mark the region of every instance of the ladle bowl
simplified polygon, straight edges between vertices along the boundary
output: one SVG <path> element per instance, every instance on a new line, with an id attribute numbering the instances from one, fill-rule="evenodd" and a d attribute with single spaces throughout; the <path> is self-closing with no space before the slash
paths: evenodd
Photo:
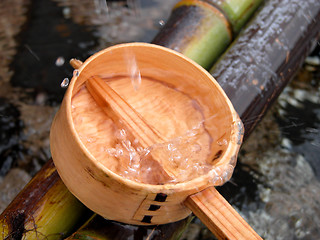
<path id="1" fill-rule="evenodd" d="M 160 46 L 144 43 L 131 43 L 117 45 L 103 50 L 95 54 L 86 60 L 75 73 L 67 90 L 60 108 L 52 124 L 50 139 L 52 157 L 59 174 L 67 187 L 77 198 L 89 208 L 100 215 L 108 219 L 130 224 L 143 225 L 152 225 L 169 223 L 180 220 L 188 216 L 192 212 L 184 203 L 188 197 L 210 187 L 222 184 L 231 177 L 236 161 L 238 151 L 242 140 L 243 130 L 242 124 L 229 99 L 214 78 L 204 69 L 193 61 L 174 51 Z M 119 76 L 133 76 L 128 63 L 128 56 L 134 56 L 134 60 L 142 80 L 150 79 L 184 95 L 194 103 L 203 120 L 202 124 L 205 131 L 210 137 L 209 153 L 204 161 L 212 166 L 205 174 L 180 182 L 171 182 L 159 184 L 151 184 L 132 180 L 118 174 L 108 168 L 102 163 L 96 159 L 94 154 L 90 152 L 81 139 L 75 125 L 72 113 L 72 100 L 85 85 L 86 81 L 93 76 L 107 77 L 109 82 L 117 82 Z M 187 118 L 182 111 L 177 111 L 173 121 L 166 122 L 165 111 L 159 111 L 158 106 L 159 100 L 151 98 L 152 93 L 145 92 L 146 98 L 141 98 L 144 92 L 139 92 L 139 102 L 134 94 L 123 96 L 149 122 L 160 132 L 167 137 L 171 138 L 170 132 L 175 128 L 172 123 L 178 124 Z M 110 131 L 105 133 L 105 138 L 115 138 L 114 133 Z M 168 109 L 174 109 L 176 105 L 174 101 Z M 159 119 L 159 114 L 164 114 L 163 118 Z M 152 114 L 153 109 L 157 112 Z M 151 118 L 153 114 L 157 117 Z"/>

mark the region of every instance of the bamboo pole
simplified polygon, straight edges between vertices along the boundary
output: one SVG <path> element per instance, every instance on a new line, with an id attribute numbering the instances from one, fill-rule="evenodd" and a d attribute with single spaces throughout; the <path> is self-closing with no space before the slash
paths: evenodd
<path id="1" fill-rule="evenodd" d="M 242 28 L 250 18 L 252 15 L 261 4 L 263 2 L 262 0 L 258 1 L 254 1 L 250 0 L 250 1 L 228 0 L 207 0 L 207 2 L 208 2 L 215 6 L 222 11 L 223 15 L 224 14 L 231 24 L 233 31 L 234 35 L 238 34 Z"/>
<path id="2" fill-rule="evenodd" d="M 172 13 L 163 29 L 157 35 L 151 43 L 162 45 L 182 53 L 186 56 L 192 59 L 208 70 L 218 58 L 222 54 L 245 23 L 262 2 L 262 0 L 245 0 L 241 1 L 227 0 L 209 0 L 205 1 L 193 0 L 183 0 L 174 6 Z"/>
<path id="3" fill-rule="evenodd" d="M 241 34 L 219 62 L 210 71 L 224 89 L 231 100 L 245 125 L 246 132 L 245 136 L 248 137 L 254 127 L 260 120 L 267 110 L 278 96 L 282 90 L 293 77 L 309 52 L 312 40 L 320 36 L 320 2 L 307 1 L 302 4 L 297 1 L 293 1 L 289 4 L 283 1 L 271 0 L 266 3 L 264 7 L 250 24 Z M 259 239 L 255 232 L 251 231 L 250 226 L 236 213 L 216 190 L 212 188 L 203 191 L 187 199 L 186 203 L 211 231 L 220 239 Z"/>
<path id="4" fill-rule="evenodd" d="M 305 58 L 308 54 L 312 45 L 320 35 L 320 2 L 316 0 L 301 1 L 297 0 L 287 1 L 273 0 L 269 0 L 257 15 L 240 34 L 234 43 L 216 64 L 211 68 L 210 72 L 217 80 L 228 96 L 242 120 L 245 126 L 245 137 L 249 136 L 255 126 L 261 119 L 272 104 L 287 84 L 293 77 L 301 66 Z"/>
<path id="5" fill-rule="evenodd" d="M 37 174 L 9 205 L 5 211 L 1 214 L 0 221 L 0 239 L 60 239 L 70 234 L 80 226 L 92 212 L 82 205 L 68 190 L 60 179 L 51 159 L 44 166 Z"/>

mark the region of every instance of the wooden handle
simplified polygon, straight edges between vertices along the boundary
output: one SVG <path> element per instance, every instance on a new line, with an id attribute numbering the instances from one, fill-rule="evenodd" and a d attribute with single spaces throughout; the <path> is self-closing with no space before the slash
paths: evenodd
<path id="1" fill-rule="evenodd" d="M 210 187 L 196 194 L 189 196 L 185 202 L 185 204 L 209 229 L 218 239 L 241 240 L 253 240 L 262 239 L 238 213 L 224 198 L 214 187 Z"/>
<path id="2" fill-rule="evenodd" d="M 112 115 L 112 119 L 116 122 L 121 120 L 128 130 L 130 130 L 133 134 L 139 141 L 143 148 L 147 148 L 157 143 L 165 142 L 165 141 L 154 128 L 152 128 L 138 112 L 130 105 L 102 79 L 97 76 L 93 76 L 86 81 L 86 86 L 88 90 L 98 104 L 98 105 L 103 107 L 107 105 L 111 107 L 112 111 L 107 112 L 108 115 Z"/>
<path id="3" fill-rule="evenodd" d="M 146 120 L 129 104 L 102 79 L 98 76 L 91 76 L 86 82 L 86 86 L 89 92 L 95 100 L 96 102 L 106 113 L 115 123 L 121 121 L 126 130 L 134 136 L 134 138 L 138 139 L 138 144 L 144 148 L 147 148 L 158 143 L 168 142 L 158 132 L 158 131 L 148 124 Z M 165 172 L 167 176 L 172 179 L 175 179 L 178 174 L 178 169 L 171 166 L 168 162 L 169 156 L 164 152 L 153 152 L 151 151 L 150 155 L 154 160 L 158 162 Z"/>

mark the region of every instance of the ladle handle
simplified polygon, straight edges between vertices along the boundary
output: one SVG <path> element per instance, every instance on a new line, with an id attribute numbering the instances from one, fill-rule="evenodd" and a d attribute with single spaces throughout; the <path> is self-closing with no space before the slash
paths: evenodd
<path id="1" fill-rule="evenodd" d="M 185 202 L 185 204 L 208 228 L 217 238 L 223 240 L 227 239 L 232 240 L 263 240 L 250 226 L 217 190 L 215 187 L 210 187 L 202 191 L 193 195 L 189 196 Z"/>

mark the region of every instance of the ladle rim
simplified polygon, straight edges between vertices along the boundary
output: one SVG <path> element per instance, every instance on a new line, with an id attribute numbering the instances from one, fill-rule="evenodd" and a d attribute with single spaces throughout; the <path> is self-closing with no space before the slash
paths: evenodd
<path id="1" fill-rule="evenodd" d="M 203 68 L 197 63 L 178 52 L 174 50 L 161 46 L 149 43 L 133 42 L 135 43 L 125 43 L 112 46 L 102 50 L 94 54 L 84 61 L 82 65 L 77 70 L 79 73 L 73 76 L 64 98 L 66 102 L 67 120 L 75 137 L 75 140 L 85 154 L 95 166 L 104 173 L 112 177 L 117 181 L 134 189 L 141 190 L 147 190 L 151 192 L 157 193 L 161 192 L 165 193 L 169 193 L 183 191 L 191 191 L 195 189 L 201 190 L 207 187 L 214 185 L 210 181 L 210 174 L 217 167 L 226 167 L 226 162 L 225 158 L 237 157 L 240 143 L 243 133 L 241 133 L 242 130 L 238 127 L 238 123 L 242 123 L 231 102 L 217 81 Z M 207 76 L 207 78 L 211 80 L 220 93 L 226 101 L 229 111 L 232 116 L 232 124 L 230 136 L 230 141 L 228 141 L 228 146 L 226 150 L 212 169 L 208 173 L 187 181 L 176 183 L 168 183 L 161 185 L 143 183 L 128 179 L 115 173 L 98 161 L 95 158 L 89 151 L 79 137 L 74 125 L 71 108 L 72 104 L 71 103 L 73 94 L 74 86 L 78 78 L 89 63 L 101 55 L 119 48 L 129 48 L 131 47 L 142 47 L 159 49 L 173 55 L 188 62 Z M 236 138 L 236 142 L 232 140 Z"/>

